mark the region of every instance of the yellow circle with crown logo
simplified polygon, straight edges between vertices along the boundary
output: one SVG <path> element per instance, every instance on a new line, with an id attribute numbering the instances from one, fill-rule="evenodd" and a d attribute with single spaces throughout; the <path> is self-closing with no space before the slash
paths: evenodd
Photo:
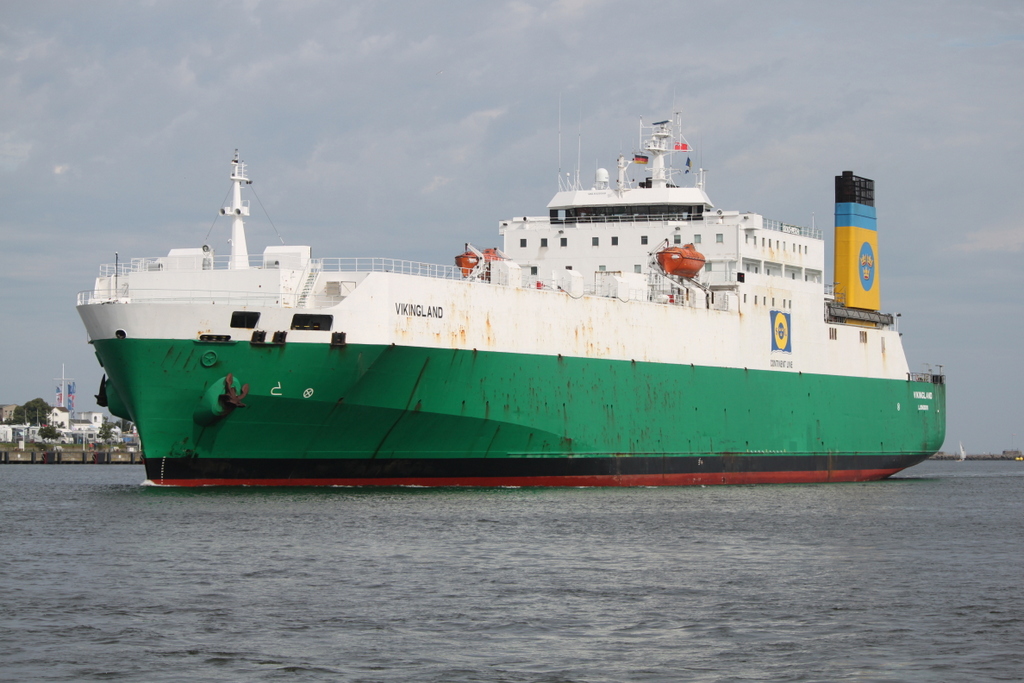
<path id="1" fill-rule="evenodd" d="M 785 314 L 781 312 L 776 312 L 773 324 L 773 330 L 776 347 L 780 350 L 785 350 L 788 346 L 789 331 L 788 324 Z"/>

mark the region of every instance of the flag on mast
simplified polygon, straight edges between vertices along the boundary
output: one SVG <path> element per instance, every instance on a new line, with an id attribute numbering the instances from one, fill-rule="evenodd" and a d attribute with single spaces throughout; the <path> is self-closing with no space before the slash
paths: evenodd
<path id="1" fill-rule="evenodd" d="M 55 391 L 56 395 L 56 407 L 63 407 L 64 403 L 63 402 L 63 398 L 62 385 L 58 384 Z"/>

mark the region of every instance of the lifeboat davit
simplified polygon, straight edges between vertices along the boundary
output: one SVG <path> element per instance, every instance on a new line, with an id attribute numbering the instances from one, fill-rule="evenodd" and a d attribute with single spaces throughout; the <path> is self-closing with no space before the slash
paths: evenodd
<path id="1" fill-rule="evenodd" d="M 703 267 L 705 263 L 705 257 L 695 249 L 693 243 L 677 247 L 668 247 L 656 253 L 656 257 L 660 267 L 667 275 L 689 278 L 693 278 Z"/>
<path id="2" fill-rule="evenodd" d="M 479 264 L 480 258 L 472 249 L 467 251 L 455 257 L 456 266 L 460 268 L 464 277 L 468 277 L 476 266 Z M 486 248 L 482 252 L 485 261 L 492 261 L 503 260 L 504 258 L 497 248 Z"/>

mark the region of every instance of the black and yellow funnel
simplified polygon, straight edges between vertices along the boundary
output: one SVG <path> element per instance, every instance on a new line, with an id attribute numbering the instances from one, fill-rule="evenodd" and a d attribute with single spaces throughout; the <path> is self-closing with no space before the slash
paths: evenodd
<path id="1" fill-rule="evenodd" d="M 878 311 L 881 307 L 878 259 L 878 245 L 874 199 L 874 184 L 872 180 L 856 176 L 850 171 L 844 171 L 842 175 L 835 178 L 835 237 L 834 268 L 837 298 L 850 308 Z"/>

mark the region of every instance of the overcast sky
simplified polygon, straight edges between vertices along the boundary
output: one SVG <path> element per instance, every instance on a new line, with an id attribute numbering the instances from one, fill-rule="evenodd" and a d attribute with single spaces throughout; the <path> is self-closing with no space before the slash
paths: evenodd
<path id="1" fill-rule="evenodd" d="M 76 292 L 91 288 L 100 264 L 204 243 L 227 254 L 228 222 L 214 219 L 227 191 L 230 155 L 239 147 L 259 198 L 287 243 L 313 245 L 315 256 L 387 256 L 448 264 L 466 241 L 496 247 L 498 221 L 517 215 L 542 215 L 557 186 L 559 100 L 562 112 L 563 170 L 575 165 L 578 139 L 585 181 L 597 165 L 613 169 L 616 155 L 634 148 L 638 116 L 652 121 L 683 111 L 685 133 L 708 170 L 707 192 L 719 208 L 755 211 L 775 220 L 824 227 L 830 254 L 834 176 L 847 169 L 876 181 L 883 309 L 900 313 L 905 349 L 913 371 L 941 364 L 949 382 L 947 449 L 987 452 L 1023 446 L 1024 252 L 1024 2 L 1016 0 L 610 2 L 599 0 L 428 3 L 399 1 L 0 2 L 0 403 L 21 403 L 38 396 L 50 402 L 62 362 L 79 384 L 78 410 L 92 409 L 101 373 L 74 307 Z M 256 200 L 247 238 L 253 254 L 280 240 Z"/>

